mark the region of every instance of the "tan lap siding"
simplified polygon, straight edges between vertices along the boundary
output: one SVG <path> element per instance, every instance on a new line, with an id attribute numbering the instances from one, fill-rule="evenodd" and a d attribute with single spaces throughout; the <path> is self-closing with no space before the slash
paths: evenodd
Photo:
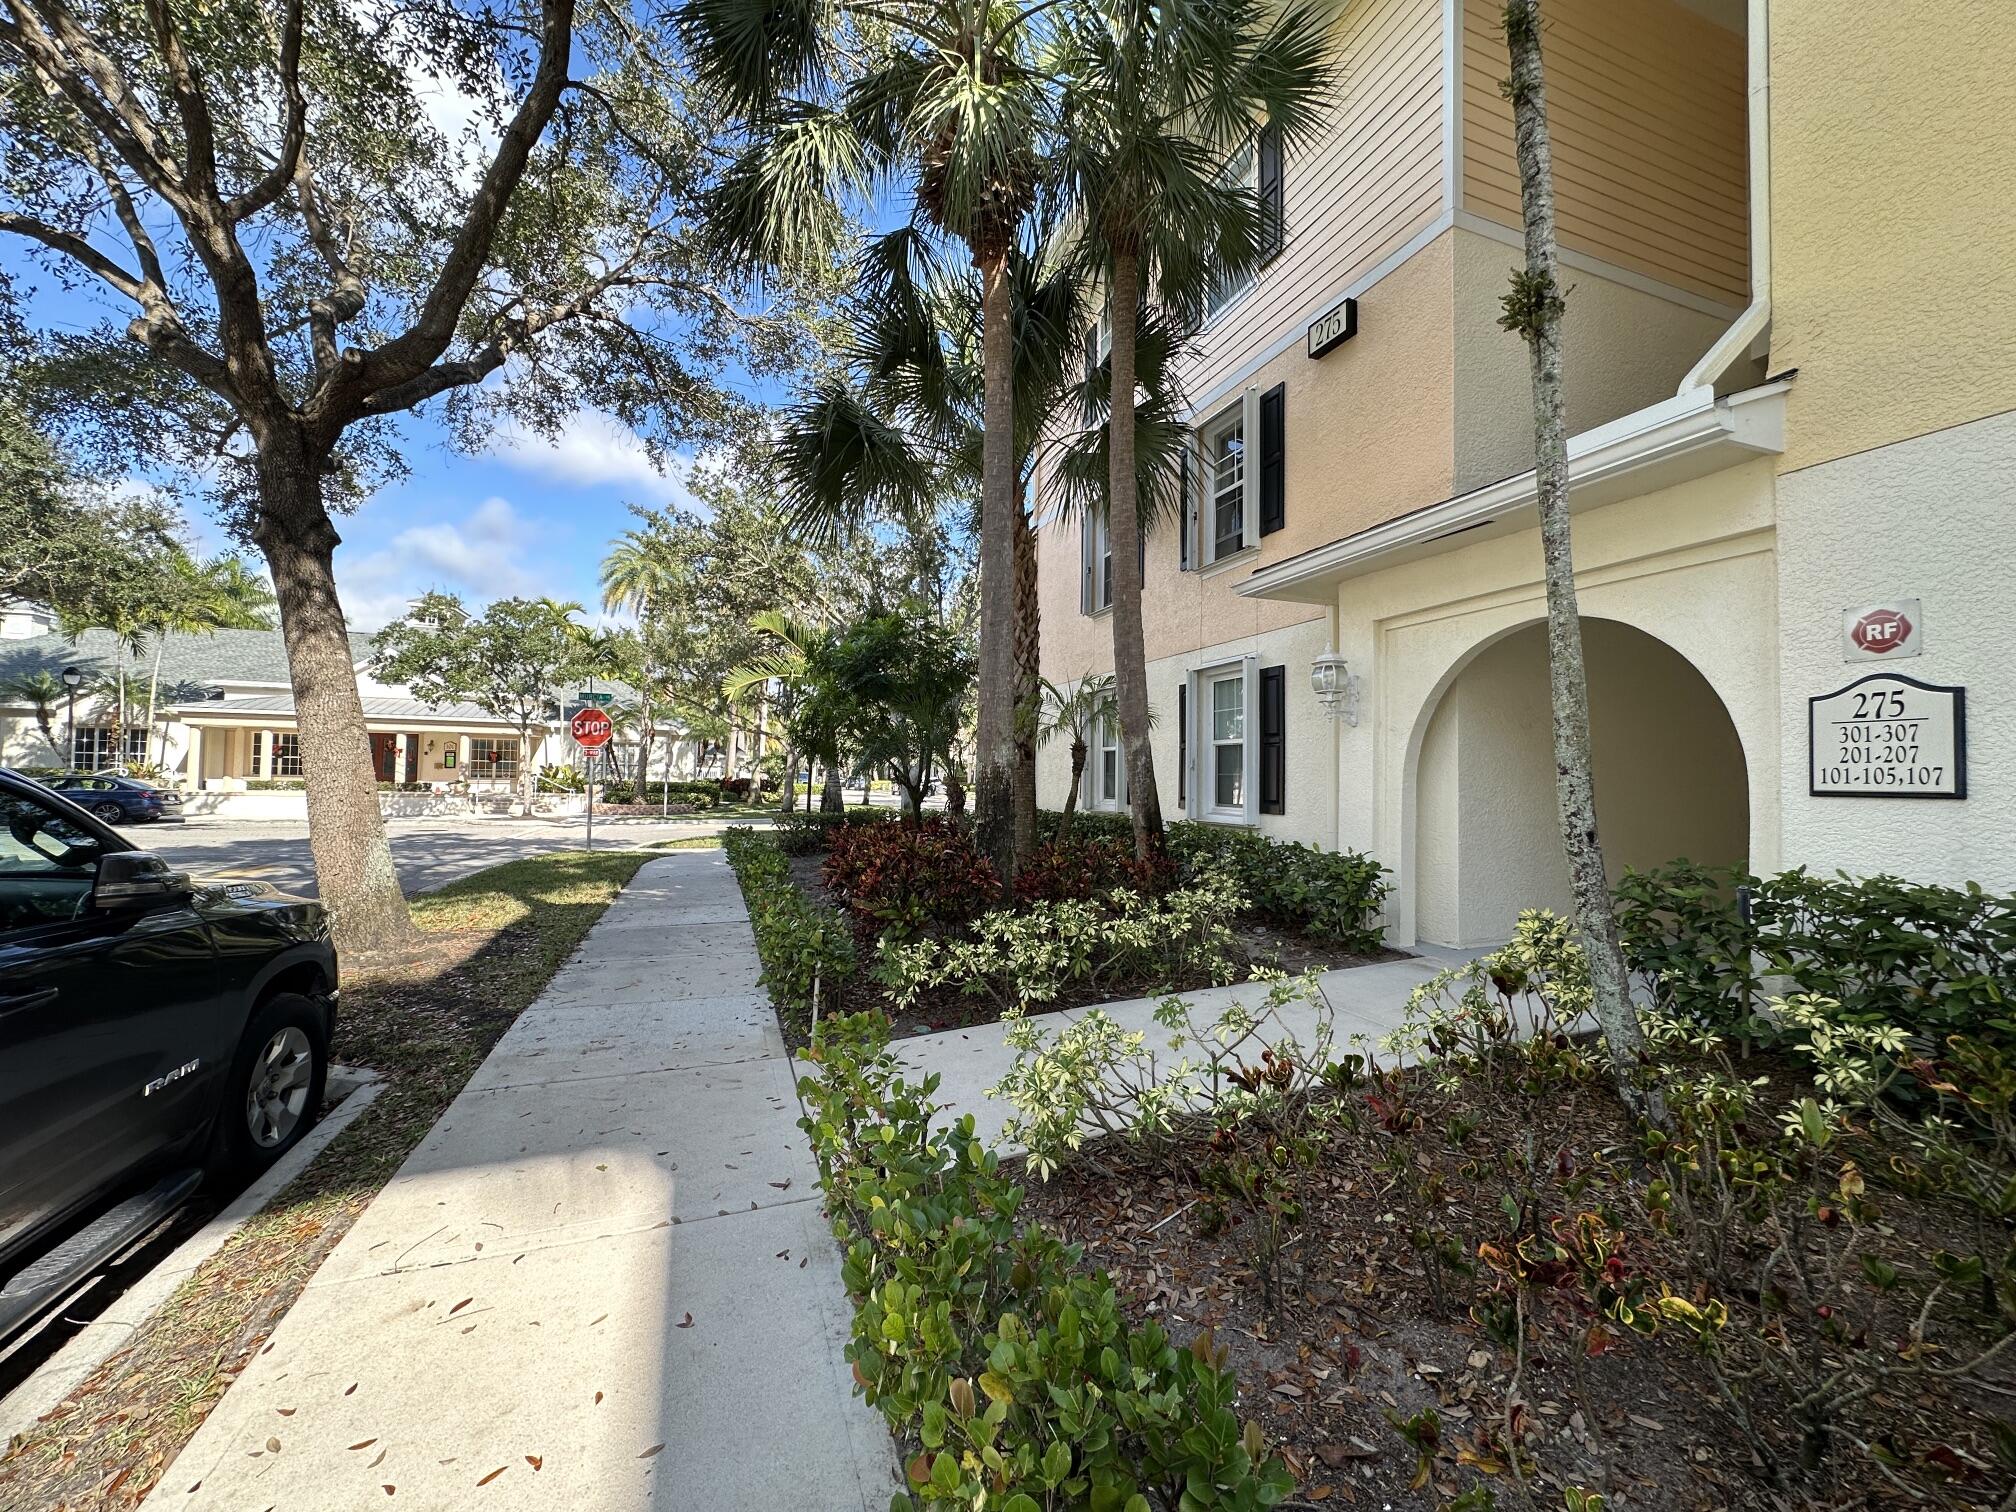
<path id="1" fill-rule="evenodd" d="M 1704 297 L 1735 305 L 1748 299 L 1746 55 L 1744 37 L 1668 0 L 1550 0 L 1544 45 L 1563 245 Z M 1463 209 L 1514 228 L 1522 224 L 1510 105 L 1499 92 L 1508 64 L 1497 0 L 1465 0 L 1462 71 Z"/>
<path id="2" fill-rule="evenodd" d="M 1444 209 L 1442 179 L 1443 50 L 1441 0 L 1356 0 L 1338 23 L 1343 81 L 1334 118 L 1319 141 L 1288 154 L 1284 185 L 1285 248 L 1250 289 L 1216 318 L 1199 340 L 1197 357 L 1185 372 L 1186 391 L 1198 402 L 1209 402 L 1260 351 L 1316 312 L 1312 307 L 1372 268 L 1433 222 Z"/>

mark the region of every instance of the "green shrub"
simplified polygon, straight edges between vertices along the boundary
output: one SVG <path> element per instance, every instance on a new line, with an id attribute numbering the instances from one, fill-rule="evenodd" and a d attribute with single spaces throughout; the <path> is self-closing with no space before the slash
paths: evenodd
<path id="1" fill-rule="evenodd" d="M 1079 1252 L 1016 1217 L 1024 1195 L 975 1137 L 972 1116 L 934 1126 L 936 1076 L 914 1085 L 901 1080 L 880 1018 L 864 1015 L 823 1025 L 815 1053 L 818 1069 L 798 1086 L 836 1235 L 846 1252 L 842 1277 L 856 1309 L 847 1357 L 864 1394 L 906 1446 L 911 1497 L 897 1496 L 892 1507 L 1032 1512 L 1048 1507 L 1232 1509 L 1276 1506 L 1294 1489 L 1280 1459 L 1268 1455 L 1257 1424 L 1236 1417 L 1238 1382 L 1206 1331 L 1181 1349 L 1156 1322 L 1130 1326 L 1109 1275 L 1078 1270 Z"/>
<path id="2" fill-rule="evenodd" d="M 813 810 L 781 815 L 775 820 L 772 832 L 786 855 L 805 855 L 829 849 L 835 831 L 844 826 L 890 822 L 897 818 L 895 811 L 854 805 L 838 815 Z"/>
<path id="3" fill-rule="evenodd" d="M 1266 922 L 1289 928 L 1364 955 L 1378 951 L 1384 943 L 1379 921 L 1390 888 L 1384 867 L 1361 853 L 1327 851 L 1299 843 L 1275 841 L 1252 830 L 1188 821 L 1169 826 L 1169 851 L 1190 873 L 1209 868 L 1227 871 L 1238 884 L 1250 912 Z"/>
<path id="4" fill-rule="evenodd" d="M 636 801 L 635 787 L 629 781 L 620 779 L 598 784 L 597 801 L 614 805 L 627 805 Z"/>
<path id="5" fill-rule="evenodd" d="M 723 834 L 723 848 L 743 890 L 762 967 L 761 978 L 780 1008 L 816 1022 L 819 1005 L 831 991 L 853 973 L 856 962 L 852 939 L 843 919 L 834 911 L 813 905 L 791 879 L 786 855 L 772 839 L 737 825 Z"/>
<path id="6" fill-rule="evenodd" d="M 1214 983 L 1229 983 L 1235 975 L 1234 941 L 1227 920 L 1237 911 L 1238 895 L 1229 878 L 1210 874 L 1158 898 L 1120 889 L 1098 900 L 1065 900 L 988 913 L 973 921 L 966 938 L 925 939 L 909 944 L 883 941 L 875 973 L 895 1005 L 908 1008 L 925 989 L 950 985 L 969 996 L 991 995 L 1004 1011 L 1053 1001 L 1069 987 L 1158 985 L 1203 975 Z"/>
<path id="7" fill-rule="evenodd" d="M 1647 873 L 1629 872 L 1617 890 L 1618 923 L 1630 963 L 1664 1012 L 1746 1038 L 1772 1033 L 1769 1020 L 1757 1016 L 1765 977 L 1788 979 L 1797 993 L 1829 999 L 1846 1023 L 1891 1025 L 1934 1043 L 1958 1032 L 2016 1046 L 2016 896 L 1990 894 L 1974 883 L 1962 888 L 1912 883 L 1891 876 L 1821 878 L 1800 869 L 1761 879 L 1739 868 L 1704 868 L 1681 862 Z"/>

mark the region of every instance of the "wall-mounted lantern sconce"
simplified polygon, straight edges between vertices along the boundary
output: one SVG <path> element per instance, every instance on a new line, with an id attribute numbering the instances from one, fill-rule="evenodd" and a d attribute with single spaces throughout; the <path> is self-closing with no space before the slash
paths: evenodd
<path id="1" fill-rule="evenodd" d="M 1311 685 L 1317 699 L 1327 714 L 1355 727 L 1358 722 L 1358 704 L 1362 681 L 1349 673 L 1347 658 L 1326 647 L 1324 652 L 1312 660 Z"/>

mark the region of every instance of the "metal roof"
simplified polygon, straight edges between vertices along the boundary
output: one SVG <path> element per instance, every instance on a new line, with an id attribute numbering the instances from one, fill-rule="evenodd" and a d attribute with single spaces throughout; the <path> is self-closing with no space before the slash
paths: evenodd
<path id="1" fill-rule="evenodd" d="M 473 724 L 512 730 L 515 726 L 473 704 L 462 702 L 432 705 L 413 699 L 366 695 L 361 701 L 367 721 Z M 295 702 L 292 694 L 271 694 L 188 701 L 179 704 L 175 711 L 180 718 L 206 721 L 220 716 L 233 719 L 266 716 L 295 717 Z"/>

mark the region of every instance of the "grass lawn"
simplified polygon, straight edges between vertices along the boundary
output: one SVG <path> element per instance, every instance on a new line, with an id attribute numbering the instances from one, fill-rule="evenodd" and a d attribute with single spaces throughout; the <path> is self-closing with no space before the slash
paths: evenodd
<path id="1" fill-rule="evenodd" d="M 677 837 L 652 842 L 649 848 L 656 850 L 712 849 L 720 849 L 722 841 L 719 835 Z"/>
<path id="2" fill-rule="evenodd" d="M 54 1411 L 0 1455 L 0 1506 L 83 1512 L 136 1506 L 285 1313 L 322 1260 L 438 1118 L 518 1014 L 527 1007 L 650 853 L 643 851 L 561 852 L 498 865 L 413 899 L 416 945 L 399 960 L 346 973 L 333 1059 L 386 1072 L 388 1082 L 374 1104 L 265 1209 L 192 1275 L 123 1350 L 109 1358 Z"/>

